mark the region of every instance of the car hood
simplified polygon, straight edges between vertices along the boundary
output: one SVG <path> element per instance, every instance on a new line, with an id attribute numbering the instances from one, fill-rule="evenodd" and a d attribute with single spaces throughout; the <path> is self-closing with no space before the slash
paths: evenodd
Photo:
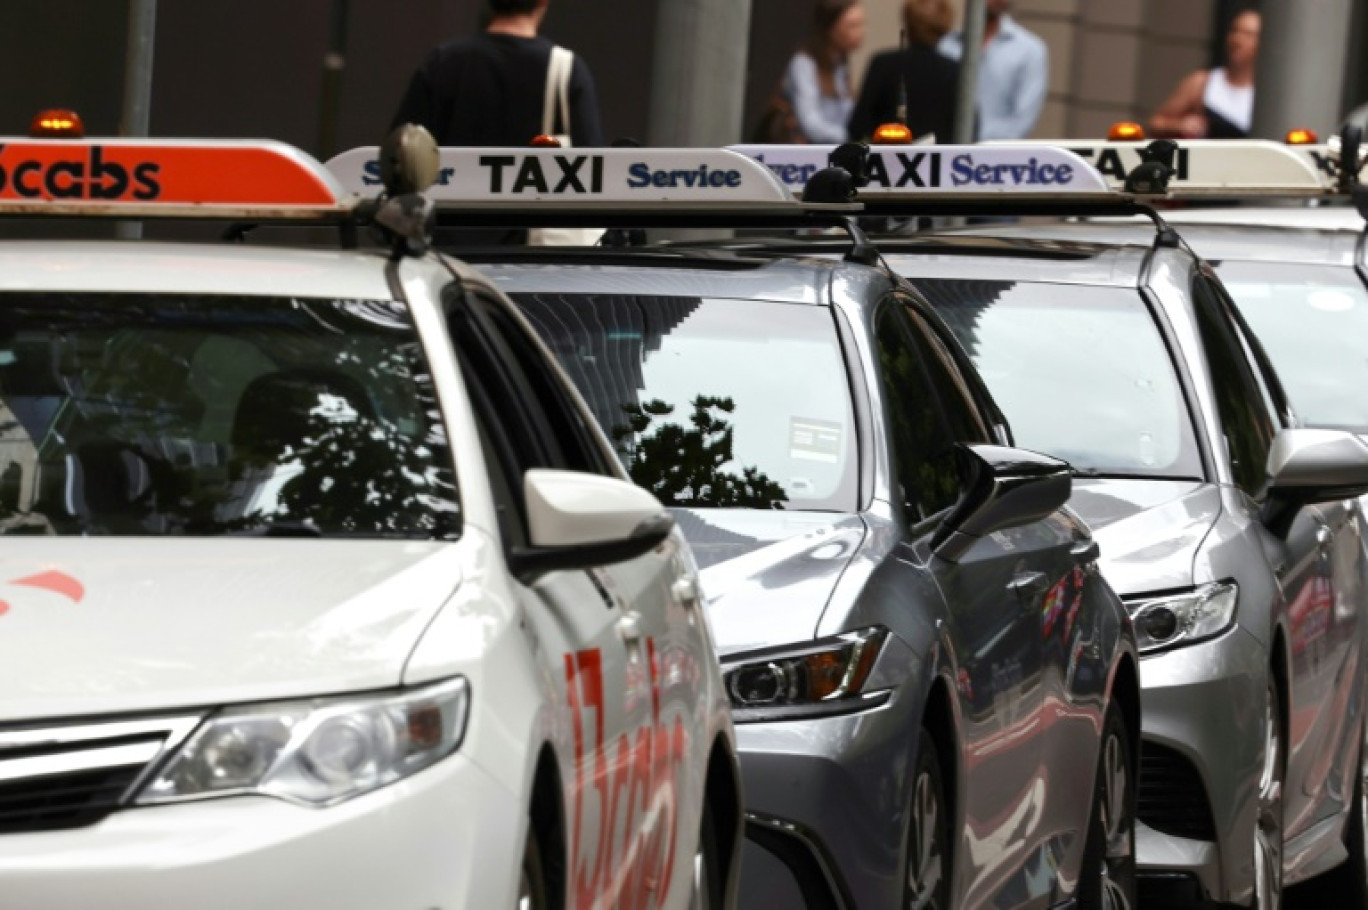
<path id="1" fill-rule="evenodd" d="M 851 514 L 730 509 L 678 510 L 675 516 L 701 567 L 701 581 L 716 645 L 722 655 L 769 646 L 811 640 L 837 582 L 864 539 L 866 527 L 858 516 Z"/>
<path id="2" fill-rule="evenodd" d="M 406 660 L 429 622 L 460 583 L 456 546 L 450 543 L 276 539 L 209 539 L 7 538 L 0 559 L 0 698 L 5 720 L 146 711 L 364 690 L 398 685 Z"/>
<path id="3" fill-rule="evenodd" d="M 1195 554 L 1221 512 L 1219 490 L 1213 485 L 1197 481 L 1090 479 L 1074 480 L 1070 506 L 1090 525 L 1101 550 L 1100 565 L 1107 580 L 1121 596 L 1186 587 L 1192 585 Z"/>

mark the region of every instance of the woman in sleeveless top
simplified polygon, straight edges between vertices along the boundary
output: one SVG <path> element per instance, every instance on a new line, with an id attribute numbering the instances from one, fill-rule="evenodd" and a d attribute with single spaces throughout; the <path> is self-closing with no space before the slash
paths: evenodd
<path id="1" fill-rule="evenodd" d="M 1180 138 L 1241 138 L 1249 135 L 1252 125 L 1255 71 L 1261 18 L 1257 11 L 1245 9 L 1233 17 L 1226 39 L 1226 66 L 1192 73 L 1181 82 L 1170 97 L 1150 119 L 1149 126 L 1152 135 Z"/>

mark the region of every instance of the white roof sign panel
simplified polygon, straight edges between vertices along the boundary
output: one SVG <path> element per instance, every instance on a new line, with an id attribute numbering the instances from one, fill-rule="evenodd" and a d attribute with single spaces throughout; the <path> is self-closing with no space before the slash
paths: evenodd
<path id="1" fill-rule="evenodd" d="M 438 182 L 426 194 L 440 205 L 473 209 L 522 207 L 530 204 L 577 209 L 589 207 L 624 208 L 670 204 L 712 208 L 769 206 L 796 207 L 792 196 L 771 171 L 749 157 L 722 149 L 636 149 L 442 148 Z M 381 186 L 377 147 L 355 149 L 335 157 L 325 165 L 349 191 L 370 196 L 378 193 Z"/>
<path id="2" fill-rule="evenodd" d="M 1005 196 L 1053 197 L 1076 195 L 1113 195 L 1113 190 L 1088 162 L 1071 151 L 1051 146 L 1006 144 L 967 146 L 940 145 L 872 146 L 870 158 L 870 184 L 858 192 L 865 199 L 886 195 L 969 198 Z M 795 193 L 801 193 L 808 179 L 826 166 L 834 146 L 802 145 L 755 145 L 730 147 L 763 163 Z"/>
<path id="3" fill-rule="evenodd" d="M 1177 172 L 1170 183 L 1170 196 L 1279 196 L 1317 194 L 1325 192 L 1329 187 L 1310 154 L 1284 144 L 1262 140 L 1180 140 L 1175 162 Z M 1058 140 L 1044 145 L 1063 145 L 1090 162 L 1113 188 L 1122 189 L 1127 174 L 1142 162 L 1141 152 L 1149 142 L 1085 142 Z"/>

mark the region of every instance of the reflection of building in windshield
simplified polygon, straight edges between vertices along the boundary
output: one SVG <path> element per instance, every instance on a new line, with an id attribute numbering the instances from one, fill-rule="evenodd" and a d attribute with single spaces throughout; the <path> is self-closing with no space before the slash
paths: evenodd
<path id="1" fill-rule="evenodd" d="M 648 354 L 660 351 L 664 338 L 701 305 L 701 298 L 614 295 L 592 296 L 592 306 L 583 306 L 584 296 L 548 294 L 514 294 L 515 300 L 585 398 L 600 426 L 607 429 L 623 423 L 623 407 L 643 404 L 641 393 L 645 388 L 644 367 Z"/>
<path id="2" fill-rule="evenodd" d="M 979 354 L 979 322 L 983 314 L 998 301 L 1001 296 L 1014 285 L 1010 282 L 979 280 L 957 280 L 951 281 L 918 282 L 918 289 L 922 291 L 944 321 L 948 324 L 971 358 L 977 359 Z"/>

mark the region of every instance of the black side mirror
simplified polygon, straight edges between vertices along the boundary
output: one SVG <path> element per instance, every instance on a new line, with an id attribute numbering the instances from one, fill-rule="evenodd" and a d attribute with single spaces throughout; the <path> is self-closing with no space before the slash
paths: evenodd
<path id="1" fill-rule="evenodd" d="M 933 552 L 945 561 L 956 562 L 980 539 L 998 530 L 1025 525 L 1047 517 L 1067 503 L 1072 491 L 1072 476 L 1067 463 L 1033 452 L 1000 446 L 972 445 L 957 447 L 962 491 L 960 498 L 932 540 Z"/>

